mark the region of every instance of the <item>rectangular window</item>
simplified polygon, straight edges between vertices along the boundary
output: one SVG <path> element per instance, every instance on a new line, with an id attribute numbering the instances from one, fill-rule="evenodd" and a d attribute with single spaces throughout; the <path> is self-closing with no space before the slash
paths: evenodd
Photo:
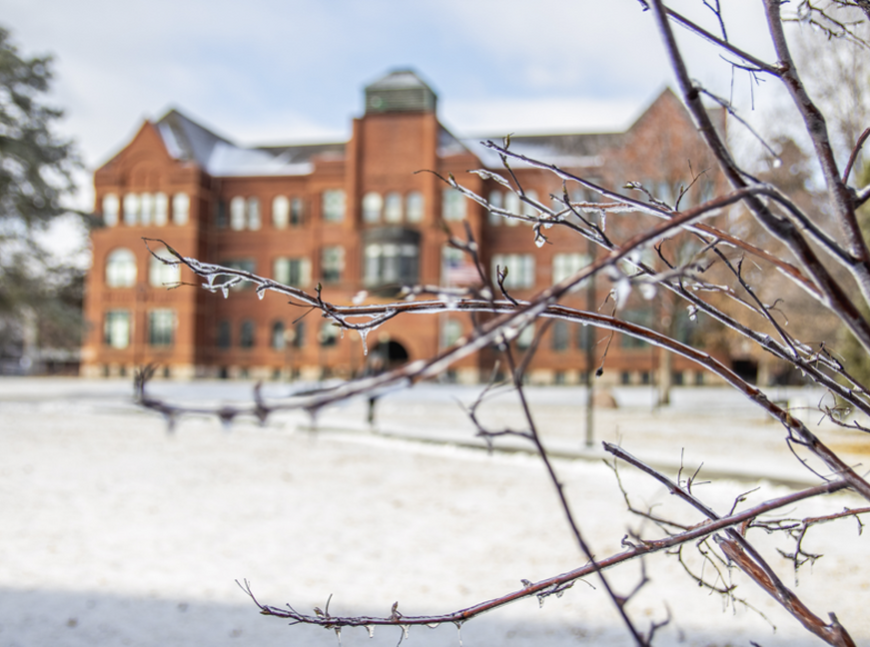
<path id="1" fill-rule="evenodd" d="M 311 280 L 311 264 L 309 259 L 303 258 L 279 257 L 274 260 L 273 267 L 273 278 L 277 281 L 286 285 L 297 287 L 305 287 L 309 285 Z"/>
<path id="2" fill-rule="evenodd" d="M 344 189 L 330 189 L 324 191 L 322 195 L 322 202 L 323 220 L 327 222 L 340 222 L 344 220 L 346 204 Z"/>
<path id="3" fill-rule="evenodd" d="M 215 223 L 216 227 L 224 230 L 228 225 L 229 218 L 228 217 L 228 207 L 226 201 L 220 199 L 217 203 Z"/>
<path id="4" fill-rule="evenodd" d="M 154 346 L 171 346 L 173 343 L 176 321 L 175 312 L 170 309 L 160 309 L 149 312 L 149 345 Z"/>
<path id="5" fill-rule="evenodd" d="M 321 262 L 321 277 L 324 283 L 334 283 L 339 282 L 342 278 L 344 268 L 345 254 L 344 248 L 340 246 L 329 246 L 322 249 Z"/>
<path id="6" fill-rule="evenodd" d="M 496 278 L 497 267 L 501 267 L 502 270 L 508 268 L 508 273 L 504 281 L 504 286 L 508 288 L 521 289 L 534 287 L 535 283 L 535 257 L 531 254 L 495 254 L 492 259 L 492 275 L 494 283 Z"/>
<path id="7" fill-rule="evenodd" d="M 442 199 L 442 217 L 448 221 L 459 221 L 466 219 L 466 203 L 464 195 L 458 190 L 453 188 L 447 188 L 443 190 Z"/>
<path id="8" fill-rule="evenodd" d="M 293 226 L 299 226 L 303 224 L 303 200 L 298 197 L 293 197 L 290 203 L 290 224 Z"/>
<path id="9" fill-rule="evenodd" d="M 569 345 L 569 332 L 567 322 L 560 320 L 553 321 L 551 328 L 551 348 L 555 351 L 565 351 Z"/>
<path id="10" fill-rule="evenodd" d="M 589 264 L 589 258 L 586 254 L 576 253 L 563 253 L 553 255 L 553 270 L 552 279 L 553 283 L 557 283 L 575 274 L 584 267 Z"/>
<path id="11" fill-rule="evenodd" d="M 107 346 L 118 349 L 122 349 L 127 348 L 130 342 L 131 332 L 131 321 L 130 312 L 126 310 L 107 311 L 104 326 L 104 341 Z"/>
<path id="12" fill-rule="evenodd" d="M 218 322 L 216 344 L 219 349 L 228 349 L 231 345 L 231 321 L 223 320 Z"/>
<path id="13" fill-rule="evenodd" d="M 651 309 L 640 309 L 638 310 L 626 310 L 620 313 L 620 317 L 626 321 L 640 325 L 649 328 L 653 328 L 654 319 L 654 315 Z M 649 345 L 645 341 L 622 333 L 620 341 L 620 346 L 624 348 L 643 348 Z"/>
<path id="14" fill-rule="evenodd" d="M 253 259 L 234 259 L 221 262 L 220 265 L 232 269 L 253 273 L 255 269 L 255 263 Z M 230 289 L 235 291 L 252 288 L 253 284 L 243 279 L 242 281 L 234 284 Z M 229 276 L 224 276 L 226 277 L 219 280 L 222 282 L 231 278 Z"/>

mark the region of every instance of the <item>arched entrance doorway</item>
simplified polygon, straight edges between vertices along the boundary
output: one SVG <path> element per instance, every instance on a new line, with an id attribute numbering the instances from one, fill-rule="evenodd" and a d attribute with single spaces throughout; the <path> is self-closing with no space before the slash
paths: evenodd
<path id="1" fill-rule="evenodd" d="M 388 340 L 384 341 L 380 341 L 373 347 L 369 349 L 366 365 L 370 367 L 380 369 L 375 372 L 381 372 L 385 370 L 391 370 L 406 363 L 409 358 L 409 354 L 402 344 L 393 340 Z"/>

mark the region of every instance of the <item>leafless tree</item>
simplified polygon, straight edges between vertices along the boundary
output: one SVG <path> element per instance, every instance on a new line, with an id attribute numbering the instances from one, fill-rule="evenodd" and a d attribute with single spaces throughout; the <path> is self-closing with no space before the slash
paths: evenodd
<path id="1" fill-rule="evenodd" d="M 632 591 L 618 591 L 607 574 L 609 568 L 655 552 L 670 550 L 681 558 L 694 546 L 717 573 L 736 568 L 774 599 L 807 630 L 832 646 L 855 644 L 832 610 L 812 610 L 791 590 L 753 542 L 754 531 L 779 532 L 795 538 L 794 567 L 817 558 L 801 544 L 809 527 L 869 511 L 868 506 L 806 519 L 773 518 L 768 514 L 803 500 L 849 489 L 870 501 L 870 484 L 792 413 L 702 349 L 620 317 L 619 305 L 631 290 L 654 287 L 694 313 L 702 313 L 768 355 L 801 371 L 807 379 L 831 393 L 840 405 L 823 410 L 831 421 L 860 435 L 870 430 L 862 421 L 870 414 L 870 393 L 826 341 L 811 344 L 792 333 L 780 319 L 779 308 L 742 268 L 745 260 L 783 276 L 792 288 L 808 295 L 870 353 L 870 320 L 864 315 L 870 302 L 870 254 L 856 212 L 870 197 L 870 187 L 850 185 L 851 171 L 865 138 L 859 136 L 844 159 L 832 142 L 823 112 L 808 93 L 786 38 L 785 22 L 794 18 L 819 27 L 825 37 L 848 39 L 865 48 L 855 16 L 870 21 L 870 6 L 865 0 L 801 1 L 795 15 L 783 16 L 780 0 L 762 0 L 776 60 L 765 60 L 731 42 L 718 0 L 703 0 L 714 19 L 709 30 L 668 7 L 663 0 L 639 0 L 662 39 L 683 100 L 712 156 L 730 183 L 729 191 L 692 206 L 647 195 L 640 199 L 511 150 L 510 141 L 485 143 L 503 159 L 504 171 L 478 170 L 479 174 L 517 193 L 521 201 L 534 207 L 535 215 L 508 213 L 448 177 L 444 181 L 493 213 L 528 221 L 537 240 L 545 240 L 550 227 L 566 228 L 600 248 L 595 261 L 528 300 L 515 299 L 506 286 L 504 271 L 489 277 L 472 235 L 452 236 L 450 243 L 468 255 L 480 273 L 480 285 L 447 291 L 442 286 L 408 285 L 403 299 L 386 305 L 349 305 L 326 302 L 319 287 L 311 293 L 241 270 L 214 265 L 176 254 L 173 259 L 204 280 L 204 289 L 224 294 L 238 282 L 251 282 L 258 292 L 274 291 L 341 327 L 362 334 L 395 317 L 429 316 L 448 311 L 480 313 L 474 332 L 433 356 L 390 371 L 270 402 L 256 390 L 251 405 L 199 410 L 149 396 L 146 369 L 137 381 L 140 404 L 165 415 L 170 424 L 186 412 L 212 413 L 228 423 L 243 415 L 265 421 L 272 412 L 289 409 L 317 410 L 343 399 L 437 376 L 461 358 L 491 347 L 500 353 L 526 418 L 515 427 L 491 429 L 476 414 L 490 392 L 485 388 L 469 414 L 480 436 L 494 444 L 507 435 L 525 440 L 541 455 L 570 529 L 587 562 L 575 570 L 523 586 L 497 598 L 454 612 L 422 616 L 404 616 L 396 604 L 385 616 L 342 617 L 316 607 L 312 614 L 259 602 L 247 582 L 242 585 L 263 614 L 327 628 L 426 625 L 462 622 L 523 597 L 559 595 L 580 577 L 597 576 L 637 645 L 649 645 L 666 619 L 642 628 L 627 606 L 633 595 L 648 583 L 643 576 Z M 631 505 L 629 492 L 625 492 L 631 511 L 654 522 L 658 537 L 626 536 L 622 552 L 605 556 L 593 554 L 543 443 L 523 388 L 523 376 L 540 338 L 520 357 L 511 342 L 529 323 L 556 319 L 585 324 L 631 336 L 690 360 L 722 380 L 780 423 L 797 460 L 811 454 L 825 466 L 816 486 L 742 509 L 739 494 L 728 514 L 718 514 L 693 491 L 694 477 L 671 479 L 619 447 L 605 443 L 616 464 L 627 463 L 643 471 L 700 514 L 698 522 L 688 526 Z M 735 67 L 782 84 L 802 119 L 824 187 L 824 202 L 803 200 L 739 164 L 710 115 L 707 90 L 692 78 L 673 34 L 676 25 L 715 44 Z M 561 302 L 584 281 L 606 272 L 613 281 L 616 309 L 605 312 L 569 307 Z M 511 169 L 520 163 L 551 172 L 563 182 L 564 191 L 545 204 L 530 198 Z M 620 238 L 603 226 L 604 219 L 639 213 L 654 219 L 651 225 Z M 686 259 L 667 254 L 667 241 L 678 236 L 694 239 L 697 251 Z M 759 227 L 747 238 L 728 214 L 744 210 Z M 727 596 L 734 593 L 719 580 L 698 576 L 698 584 Z M 589 203 L 571 199 L 577 186 L 600 196 Z M 775 252 L 763 240 L 777 241 Z M 736 111 L 719 98 L 717 105 Z"/>

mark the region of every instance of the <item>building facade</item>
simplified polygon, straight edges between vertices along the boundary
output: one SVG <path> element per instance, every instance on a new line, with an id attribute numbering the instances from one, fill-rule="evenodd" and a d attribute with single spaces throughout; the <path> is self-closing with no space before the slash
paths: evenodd
<path id="1" fill-rule="evenodd" d="M 131 142 L 94 174 L 96 210 L 104 225 L 92 232 L 93 265 L 86 282 L 85 313 L 87 327 L 82 356 L 83 375 L 129 375 L 135 366 L 155 362 L 165 377 L 246 377 L 264 379 L 348 377 L 361 372 L 372 352 L 392 363 L 428 357 L 471 330 L 472 321 L 464 314 L 408 315 L 389 321 L 363 340 L 271 292 L 262 299 L 243 284 L 223 295 L 207 292 L 187 270 L 165 265 L 152 257 L 142 238 L 161 238 L 183 255 L 238 268 L 309 290 L 320 282 L 324 300 L 344 304 L 364 296 L 370 302 L 393 300 L 400 285 L 460 285 L 470 280 L 467 264 L 447 244 L 445 227 L 463 237 L 468 223 L 487 268 L 509 267 L 505 286 L 520 300 L 580 269 L 595 255 L 585 240 L 563 227 L 547 229 L 548 243 L 538 249 L 530 225 L 491 214 L 426 170 L 448 177 L 513 213 L 537 213 L 503 186 L 468 170 L 485 168 L 506 175 L 500 159 L 476 139 L 458 139 L 437 121 L 437 95 L 413 71 L 394 71 L 365 88 L 365 112 L 354 120 L 348 142 L 240 148 L 173 109 L 156 122 L 146 121 Z M 673 200 L 680 185 L 687 186 L 690 169 L 710 168 L 690 118 L 670 90 L 663 91 L 626 132 L 512 137 L 512 149 L 614 187 L 639 180 L 663 200 Z M 599 362 L 606 341 L 609 345 L 603 381 L 636 384 L 651 382 L 662 358 L 652 347 L 563 322 L 555 322 L 546 332 L 528 375 L 538 383 L 578 383 L 586 371 L 589 345 Z M 549 172 L 513 164 L 526 195 L 545 203 L 564 192 L 561 180 Z M 448 377 L 467 383 L 487 377 L 494 361 L 491 354 L 481 353 L 455 364 Z M 673 318 L 661 312 L 661 298 L 628 305 L 623 316 L 641 323 L 658 323 Z M 593 289 L 568 297 L 569 305 L 603 304 L 612 287 L 603 277 Z M 713 193 L 721 179 L 709 173 L 698 175 L 684 199 L 698 202 Z M 677 383 L 700 383 L 703 379 L 693 366 L 676 357 L 671 365 Z M 566 185 L 573 199 L 594 200 L 595 196 Z M 526 345 L 535 332 L 528 328 L 516 343 Z M 630 226 L 639 227 L 649 223 L 639 213 Z"/>

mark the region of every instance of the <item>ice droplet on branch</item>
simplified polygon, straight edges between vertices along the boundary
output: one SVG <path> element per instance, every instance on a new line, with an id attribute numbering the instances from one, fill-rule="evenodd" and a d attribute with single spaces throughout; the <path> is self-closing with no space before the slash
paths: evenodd
<path id="1" fill-rule="evenodd" d="M 364 356 L 367 356 L 368 354 L 367 338 L 368 330 L 366 329 L 360 329 L 357 331 L 360 337 L 361 342 Z"/>
<path id="2" fill-rule="evenodd" d="M 374 632 L 375 628 L 374 625 L 365 625 L 365 629 L 367 630 L 369 639 L 372 639 L 374 636 Z"/>

